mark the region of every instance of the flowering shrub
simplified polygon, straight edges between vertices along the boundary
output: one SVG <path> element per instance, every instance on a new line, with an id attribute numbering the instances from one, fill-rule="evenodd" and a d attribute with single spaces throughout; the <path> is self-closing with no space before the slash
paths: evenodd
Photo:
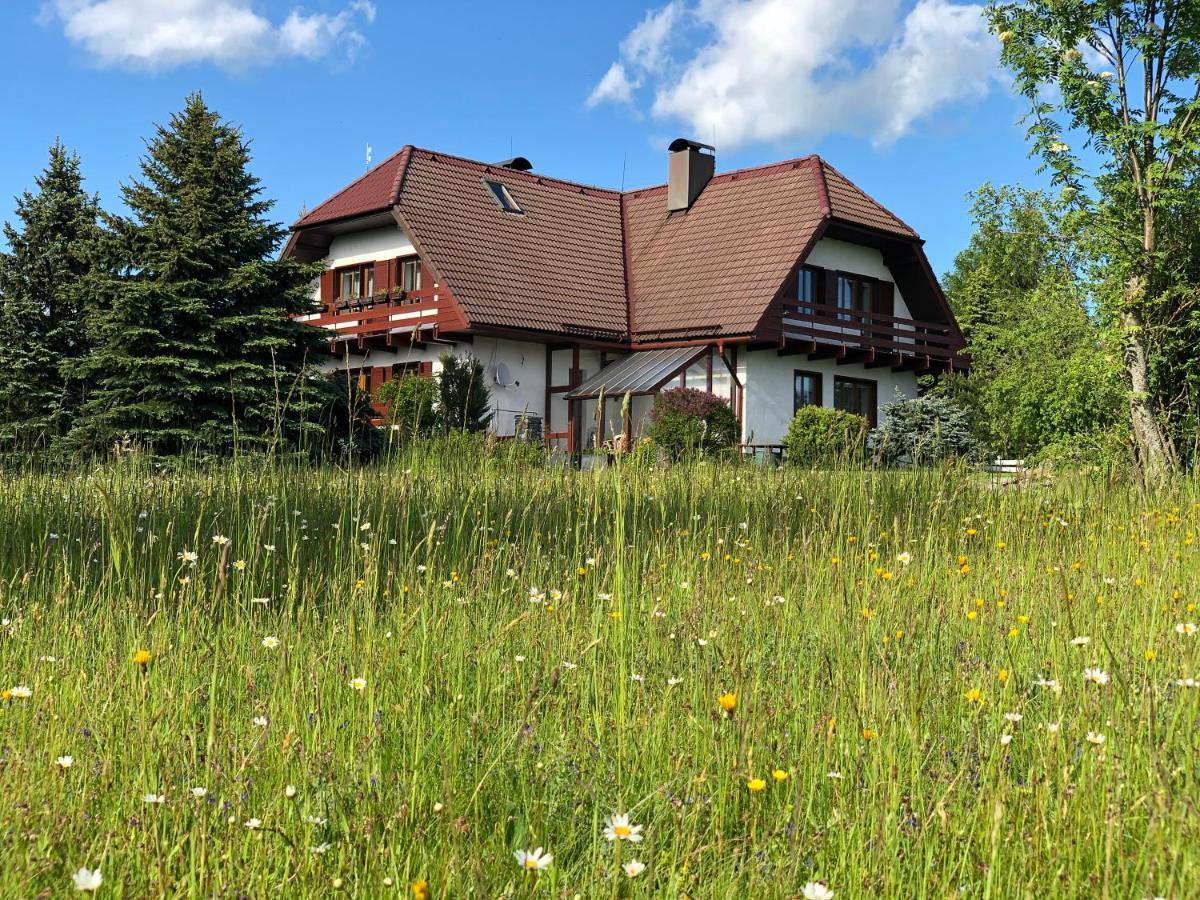
<path id="1" fill-rule="evenodd" d="M 788 462 L 795 465 L 830 465 L 860 460 L 870 425 L 865 418 L 843 410 L 814 406 L 805 406 L 795 413 L 783 441 Z"/>
<path id="2" fill-rule="evenodd" d="M 732 447 L 737 439 L 738 422 L 727 401 L 711 393 L 689 388 L 675 388 L 657 394 L 650 416 L 651 422 L 648 433 L 654 443 L 677 459 L 692 453 L 704 453 Z"/>

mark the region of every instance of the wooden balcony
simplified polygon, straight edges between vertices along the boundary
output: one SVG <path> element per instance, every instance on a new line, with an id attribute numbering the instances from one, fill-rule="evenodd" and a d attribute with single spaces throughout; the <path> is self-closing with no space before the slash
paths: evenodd
<path id="1" fill-rule="evenodd" d="M 328 330 L 332 351 L 341 352 L 343 342 L 352 342 L 358 349 L 407 345 L 434 339 L 446 307 L 432 291 L 411 292 L 394 291 L 367 298 L 327 303 L 322 311 L 298 317 L 298 321 Z"/>
<path id="2" fill-rule="evenodd" d="M 923 373 L 965 371 L 970 368 L 970 358 L 962 354 L 963 342 L 957 331 L 946 324 L 922 321 L 873 312 L 867 313 L 823 304 L 790 302 L 784 305 L 781 353 L 807 353 L 810 358 L 830 358 L 844 364 L 857 363 L 869 368 L 889 366 L 895 370 L 907 370 Z"/>

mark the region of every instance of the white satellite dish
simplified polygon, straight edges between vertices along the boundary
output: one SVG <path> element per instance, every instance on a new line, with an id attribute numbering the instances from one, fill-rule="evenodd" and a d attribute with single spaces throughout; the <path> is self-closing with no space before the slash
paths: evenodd
<path id="1" fill-rule="evenodd" d="M 506 363 L 500 362 L 495 365 L 494 370 L 494 380 L 497 385 L 503 387 L 510 387 L 513 383 L 512 373 Z"/>

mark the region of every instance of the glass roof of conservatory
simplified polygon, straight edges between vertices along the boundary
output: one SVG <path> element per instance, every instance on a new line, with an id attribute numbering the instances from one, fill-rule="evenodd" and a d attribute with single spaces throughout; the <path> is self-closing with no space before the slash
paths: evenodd
<path id="1" fill-rule="evenodd" d="M 620 360 L 611 364 L 567 394 L 567 399 L 594 399 L 602 393 L 607 396 L 622 396 L 627 393 L 633 395 L 654 393 L 696 360 L 711 352 L 710 346 L 688 346 L 680 348 L 635 352 Z"/>

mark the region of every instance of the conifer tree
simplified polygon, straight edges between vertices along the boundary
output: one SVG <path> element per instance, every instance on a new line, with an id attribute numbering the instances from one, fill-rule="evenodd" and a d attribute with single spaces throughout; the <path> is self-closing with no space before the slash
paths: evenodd
<path id="1" fill-rule="evenodd" d="M 318 331 L 293 320 L 292 315 L 311 311 L 313 268 L 297 261 L 272 259 L 286 231 L 267 217 L 273 203 L 263 198 L 259 180 L 249 172 L 250 150 L 239 128 L 224 121 L 195 93 L 167 126 L 158 126 L 141 164 L 141 177 L 121 189 L 129 217 L 108 217 L 113 274 L 103 281 L 94 320 L 94 349 L 84 369 L 94 382 L 83 420 L 72 436 L 77 445 L 94 451 L 126 436 L 160 453 L 191 451 L 226 453 L 237 447 L 268 447 L 324 434 L 316 419 L 329 391 L 323 380 L 306 377 L 321 341 Z"/>
<path id="2" fill-rule="evenodd" d="M 88 281 L 96 264 L 99 207 L 97 198 L 84 192 L 79 158 L 57 142 L 50 148 L 48 165 L 36 180 L 37 192 L 26 192 L 16 199 L 16 225 L 6 223 L 3 230 L 9 250 L 0 255 L 0 397 L 0 448 L 11 452 L 51 447 L 72 425 L 80 405 L 83 384 L 77 376 L 80 361 L 87 351 L 84 315 Z"/>

